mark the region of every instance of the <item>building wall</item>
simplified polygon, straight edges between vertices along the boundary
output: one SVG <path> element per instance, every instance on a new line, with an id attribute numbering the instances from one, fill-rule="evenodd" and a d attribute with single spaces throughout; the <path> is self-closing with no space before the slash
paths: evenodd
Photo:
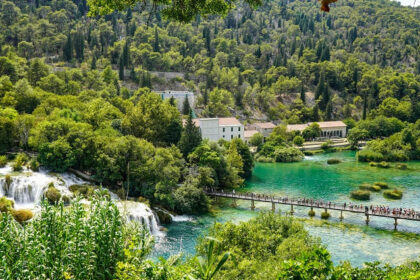
<path id="1" fill-rule="evenodd" d="M 219 127 L 219 139 L 224 139 L 229 141 L 230 140 L 234 138 L 239 138 L 243 140 L 244 140 L 244 126 L 242 125 L 225 125 Z"/>
<path id="2" fill-rule="evenodd" d="M 208 139 L 214 141 L 220 140 L 219 135 L 219 120 L 216 118 L 212 119 L 199 119 L 199 125 L 201 133 L 203 139 Z"/>
<path id="3" fill-rule="evenodd" d="M 335 127 L 337 128 L 332 127 L 330 128 L 321 128 L 322 134 L 321 132 L 321 137 L 346 137 L 346 128 L 344 127 Z M 341 136 L 340 134 L 341 131 Z"/>

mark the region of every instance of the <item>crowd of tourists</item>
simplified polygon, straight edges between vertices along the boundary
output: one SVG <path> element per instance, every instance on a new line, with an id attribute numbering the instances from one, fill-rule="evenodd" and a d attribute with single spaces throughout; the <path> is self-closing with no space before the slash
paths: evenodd
<path id="1" fill-rule="evenodd" d="M 373 205 L 368 206 L 349 203 L 349 204 L 346 203 L 340 204 L 329 201 L 317 200 L 306 198 L 291 199 L 287 196 L 283 197 L 276 197 L 263 194 L 242 192 L 238 195 L 242 196 L 251 197 L 255 199 L 261 199 L 269 201 L 277 201 L 283 203 L 295 203 L 298 205 L 312 206 L 330 208 L 340 210 L 340 209 L 347 210 L 363 211 L 367 214 L 376 214 L 392 216 L 397 216 L 416 219 L 420 219 L 420 211 L 415 211 L 414 209 L 400 208 L 390 208 L 389 206 Z M 209 192 L 214 192 L 214 189 L 210 189 Z M 231 194 L 235 195 L 234 189 Z M 220 191 L 223 193 L 223 190 Z"/>

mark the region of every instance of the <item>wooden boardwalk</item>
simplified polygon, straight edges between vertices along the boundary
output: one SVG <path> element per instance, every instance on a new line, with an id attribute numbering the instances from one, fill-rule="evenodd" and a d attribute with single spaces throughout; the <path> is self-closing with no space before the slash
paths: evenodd
<path id="1" fill-rule="evenodd" d="M 372 216 L 390 218 L 394 219 L 394 228 L 397 229 L 398 219 L 405 220 L 420 221 L 420 211 L 415 211 L 410 214 L 404 214 L 404 211 L 393 213 L 393 208 L 385 206 L 384 209 L 390 209 L 390 211 L 375 211 L 375 208 L 371 209 L 370 207 L 344 203 L 325 202 L 311 199 L 304 198 L 300 199 L 284 197 L 277 197 L 269 195 L 249 193 L 238 193 L 228 192 L 230 193 L 215 191 L 206 191 L 206 194 L 213 197 L 233 198 L 233 204 L 236 205 L 236 200 L 247 200 L 251 201 L 251 209 L 255 210 L 255 201 L 260 202 L 272 203 L 272 210 L 275 211 L 275 204 L 291 205 L 291 209 L 290 214 L 293 215 L 294 211 L 294 206 L 298 206 L 310 208 L 312 210 L 314 208 L 323 209 L 326 211 L 331 210 L 340 211 L 340 220 L 343 220 L 343 212 L 348 212 L 360 214 L 366 216 L 366 224 L 368 225 L 370 220 L 369 217 Z"/>

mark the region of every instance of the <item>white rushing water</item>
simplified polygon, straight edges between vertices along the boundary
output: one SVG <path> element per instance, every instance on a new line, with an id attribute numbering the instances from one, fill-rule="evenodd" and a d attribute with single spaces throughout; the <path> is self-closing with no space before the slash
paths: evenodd
<path id="1" fill-rule="evenodd" d="M 6 167 L 0 168 L 0 197 L 4 196 L 15 202 L 15 209 L 36 209 L 42 199 L 44 193 L 50 183 L 53 183 L 55 188 L 59 190 L 62 195 L 66 195 L 70 197 L 73 195 L 69 189 L 70 186 L 76 184 L 86 184 L 87 182 L 69 173 L 51 173 L 44 169 L 35 172 L 25 168 L 20 172 L 14 172 L 11 166 L 7 165 Z M 117 201 L 117 204 L 123 214 L 127 215 L 128 219 L 139 222 L 149 229 L 152 234 L 156 236 L 162 236 L 165 234 L 159 228 L 158 219 L 154 213 L 146 204 L 132 201 Z M 119 200 L 117 195 L 110 192 L 112 200 Z"/>

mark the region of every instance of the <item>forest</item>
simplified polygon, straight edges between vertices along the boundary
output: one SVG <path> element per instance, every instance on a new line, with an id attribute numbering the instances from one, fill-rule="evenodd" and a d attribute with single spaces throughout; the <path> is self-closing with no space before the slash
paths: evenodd
<path id="1" fill-rule="evenodd" d="M 205 193 L 206 188 L 229 189 L 239 188 L 252 175 L 254 160 L 287 162 L 302 160 L 304 155 L 296 146 L 315 137 L 320 129 L 314 125 L 301 135 L 286 132 L 284 125 L 342 119 L 349 128 L 348 140 L 354 149 L 360 141 L 368 141 L 367 148 L 358 152 L 358 160 L 368 162 L 420 160 L 420 8 L 403 7 L 397 2 L 381 0 L 361 1 L 341 0 L 331 5 L 330 13 L 322 12 L 317 2 L 274 0 L 237 2 L 232 10 L 224 6 L 213 11 L 204 9 L 198 14 L 156 8 L 146 12 L 139 3 L 128 8 L 110 7 L 103 12 L 87 4 L 97 4 L 102 1 L 70 0 L 1 1 L 0 36 L 0 168 L 12 160 L 14 172 L 26 165 L 35 171 L 41 166 L 55 172 L 78 170 L 124 197 L 134 197 L 180 214 L 207 213 L 212 205 Z M 301 224 L 291 218 L 268 214 L 241 224 L 215 224 L 209 234 L 216 239 L 202 238 L 197 247 L 197 255 L 191 258 L 173 257 L 155 262 L 148 259 L 153 241 L 146 231 L 125 221 L 114 204 L 98 194 L 92 200 L 91 212 L 87 211 L 75 200 L 65 212 L 63 202 L 53 207 L 44 201 L 40 215 L 24 226 L 13 220 L 7 212 L 0 214 L 0 278 L 19 279 L 253 279 L 378 279 L 418 279 L 420 270 L 417 262 L 395 267 L 373 263 L 364 268 L 354 268 L 349 263 L 333 266 L 328 251 L 305 231 Z M 243 140 L 212 142 L 201 138 L 199 130 L 193 123 L 193 113 L 202 117 L 235 117 L 245 124 L 261 121 L 271 121 L 280 124 L 264 144 L 256 138 L 257 153 L 255 157 Z M 180 114 L 174 100 L 163 100 L 154 92 L 167 89 L 194 91 L 197 103 L 193 111 L 188 108 Z M 244 248 L 252 248 L 256 254 L 244 255 Z M 56 239 L 46 229 L 56 232 Z M 101 224 L 114 228 L 113 233 Z M 40 250 L 45 258 L 37 258 Z"/>

